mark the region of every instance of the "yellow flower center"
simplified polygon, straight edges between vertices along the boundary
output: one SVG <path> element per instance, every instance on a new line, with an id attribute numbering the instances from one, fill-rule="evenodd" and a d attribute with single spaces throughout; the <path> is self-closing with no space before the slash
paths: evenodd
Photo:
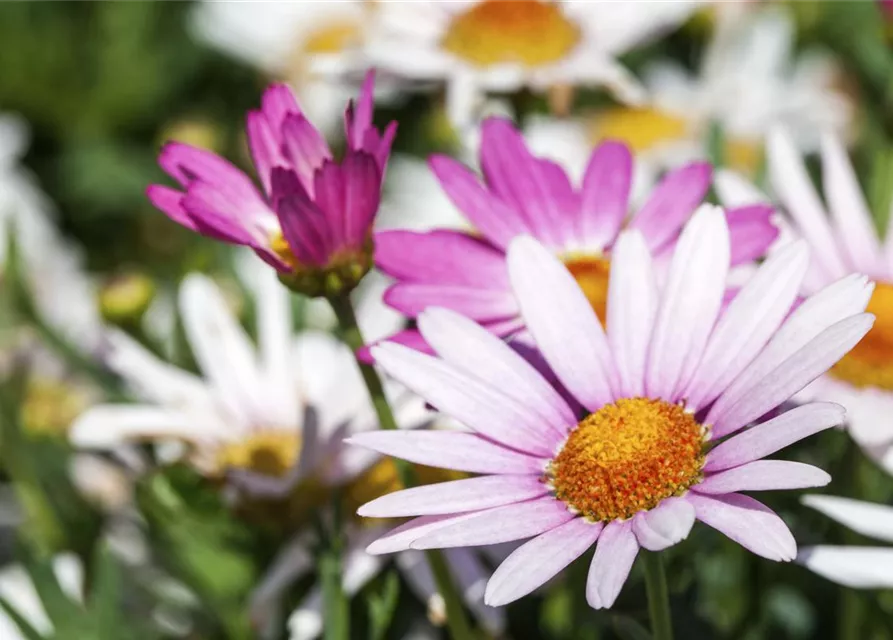
<path id="1" fill-rule="evenodd" d="M 638 108 L 628 108 L 618 107 L 599 114 L 590 124 L 590 136 L 594 143 L 603 139 L 615 139 L 625 143 L 637 154 L 647 152 L 663 144 L 675 142 L 686 138 L 694 133 L 694 124 L 679 116 L 652 107 Z M 762 147 L 759 142 L 744 138 L 731 137 L 726 135 L 723 152 L 723 161 L 725 165 L 749 175 L 755 174 L 762 159 Z M 707 136 L 706 132 L 698 135 Z"/>
<path id="2" fill-rule="evenodd" d="M 88 402 L 84 395 L 77 392 L 72 385 L 44 378 L 31 378 L 27 384 L 21 407 L 21 422 L 24 430 L 33 435 L 64 436 L 72 422 L 87 408 Z"/>
<path id="3" fill-rule="evenodd" d="M 292 251 L 281 230 L 276 229 L 272 232 L 269 240 L 270 248 L 281 261 L 293 269 L 298 266 L 298 262 Z"/>
<path id="4" fill-rule="evenodd" d="M 216 453 L 216 467 L 222 471 L 235 468 L 249 470 L 256 473 L 274 477 L 284 477 L 297 463 L 301 445 L 301 435 L 294 431 L 268 429 L 256 432 L 246 439 L 224 444 Z"/>
<path id="5" fill-rule="evenodd" d="M 550 464 L 547 475 L 556 496 L 572 509 L 592 521 L 609 521 L 629 518 L 638 512 L 654 508 L 665 498 L 682 495 L 689 487 L 700 479 L 704 460 L 704 428 L 681 406 L 646 398 L 631 398 L 606 405 L 580 422 L 571 434 L 560 452 Z"/>
<path id="6" fill-rule="evenodd" d="M 875 324 L 866 336 L 830 370 L 830 374 L 857 387 L 874 387 L 893 391 L 893 283 L 878 283 L 866 310 L 876 316 Z"/>
<path id="7" fill-rule="evenodd" d="M 320 25 L 309 32 L 303 41 L 301 49 L 305 54 L 315 54 L 338 53 L 362 42 L 362 24 L 351 20 L 346 19 L 339 21 L 334 21 Z"/>
<path id="8" fill-rule="evenodd" d="M 610 262 L 606 258 L 582 255 L 572 255 L 564 258 L 564 263 L 575 279 L 601 321 L 605 324 L 608 293 Z"/>
<path id="9" fill-rule="evenodd" d="M 563 14 L 559 6 L 553 3 L 536 0 L 482 0 L 454 18 L 442 41 L 442 48 L 477 66 L 487 66 L 502 63 L 518 63 L 531 67 L 554 63 L 567 56 L 576 46 L 580 39 L 580 29 Z"/>

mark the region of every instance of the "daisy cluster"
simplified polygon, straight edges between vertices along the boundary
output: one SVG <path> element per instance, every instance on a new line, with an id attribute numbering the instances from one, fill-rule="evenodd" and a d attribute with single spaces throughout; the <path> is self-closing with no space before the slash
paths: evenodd
<path id="1" fill-rule="evenodd" d="M 893 148 L 887 79 L 880 90 L 869 79 L 893 70 L 893 54 L 854 47 L 869 81 L 853 90 L 839 39 L 809 41 L 809 11 L 774 2 L 548 2 L 544 0 L 458 0 L 446 2 L 201 2 L 187 14 L 193 36 L 271 78 L 245 116 L 241 156 L 202 147 L 193 135 L 164 140 L 155 158 L 161 171 L 144 189 L 154 220 L 207 252 L 173 285 L 132 274 L 104 281 L 87 273 L 82 255 L 63 239 L 54 208 L 22 165 L 28 127 L 12 115 L 0 120 L 0 275 L 18 320 L 0 336 L 0 370 L 11 391 L 0 394 L 0 461 L 13 497 L 0 499 L 0 523 L 18 530 L 19 562 L 0 571 L 0 633 L 5 638 L 429 638 L 726 637 L 819 637 L 836 620 L 840 639 L 889 637 L 893 550 L 862 538 L 893 542 L 893 284 L 893 236 L 886 231 L 893 203 Z M 878 25 L 888 8 L 866 4 Z M 883 101 L 880 114 L 859 102 Z"/>

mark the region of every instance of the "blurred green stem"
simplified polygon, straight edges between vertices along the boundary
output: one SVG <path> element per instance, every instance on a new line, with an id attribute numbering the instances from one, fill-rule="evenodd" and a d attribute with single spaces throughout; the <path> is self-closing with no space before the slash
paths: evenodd
<path id="1" fill-rule="evenodd" d="M 337 318 L 343 339 L 353 352 L 372 400 L 381 428 L 388 430 L 397 429 L 397 424 L 386 396 L 381 379 L 373 366 L 363 362 L 357 357 L 358 351 L 365 345 L 349 295 L 338 296 L 328 299 Z M 447 625 L 453 640 L 470 640 L 474 638 L 463 608 L 460 596 L 453 583 L 443 554 L 438 550 L 428 550 L 426 555 L 439 592 L 443 598 L 446 607 Z M 404 488 L 412 485 L 412 470 L 406 462 L 401 460 L 394 460 L 399 475 Z"/>
<path id="2" fill-rule="evenodd" d="M 348 598 L 343 589 L 343 536 L 338 491 L 334 495 L 333 526 L 327 535 L 324 533 L 324 548 L 319 559 L 319 571 L 323 594 L 324 640 L 350 640 L 350 610 Z M 325 527 L 321 526 L 320 531 L 325 532 Z"/>
<path id="3" fill-rule="evenodd" d="M 672 640 L 673 635 L 668 592 L 665 573 L 661 555 L 655 552 L 644 552 L 643 556 L 645 573 L 645 577 L 652 636 L 655 640 Z"/>
<path id="4" fill-rule="evenodd" d="M 862 638 L 861 631 L 864 612 L 863 604 L 857 589 L 842 587 L 838 590 L 840 595 L 838 617 L 838 639 L 843 640 L 852 640 Z M 844 476 L 847 483 L 845 495 L 856 499 L 860 498 L 862 485 L 861 479 L 862 453 L 858 445 L 851 439 L 850 440 L 845 460 Z M 842 526 L 842 540 L 845 545 L 861 545 L 861 536 L 850 529 Z"/>

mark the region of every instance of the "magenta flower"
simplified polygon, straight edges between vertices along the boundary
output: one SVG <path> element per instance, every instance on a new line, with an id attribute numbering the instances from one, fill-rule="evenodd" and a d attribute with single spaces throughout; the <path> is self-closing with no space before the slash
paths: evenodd
<path id="1" fill-rule="evenodd" d="M 527 595 L 596 544 L 587 585 L 587 601 L 595 608 L 612 606 L 641 547 L 655 552 L 684 540 L 697 519 L 713 527 L 756 554 L 780 562 L 796 557 L 796 542 L 784 522 L 766 506 L 741 492 L 821 486 L 831 479 L 823 470 L 801 463 L 762 458 L 844 419 L 844 408 L 831 403 L 813 403 L 763 418 L 840 359 L 870 329 L 874 316 L 863 312 L 873 288 L 865 277 L 853 275 L 827 287 L 790 311 L 808 264 L 805 244 L 797 243 L 768 258 L 726 308 L 721 311 L 731 254 L 728 227 L 720 209 L 705 205 L 686 227 L 671 258 L 663 286 L 657 283 L 646 236 L 638 229 L 623 233 L 613 247 L 605 330 L 573 277 L 551 251 L 527 236 L 513 240 L 508 252 L 508 278 L 522 317 L 547 365 L 569 396 L 562 394 L 512 348 L 474 322 L 446 309 L 429 309 L 418 318 L 421 331 L 437 357 L 392 342 L 371 348 L 382 368 L 470 431 L 371 432 L 354 436 L 351 442 L 414 462 L 472 473 L 480 476 L 395 492 L 365 504 L 358 512 L 367 517 L 416 517 L 370 545 L 369 553 L 486 545 L 531 538 L 501 564 L 487 584 L 486 601 L 495 607 Z"/>
<path id="2" fill-rule="evenodd" d="M 477 233 L 441 229 L 424 233 L 396 230 L 376 233 L 376 266 L 397 280 L 386 294 L 386 303 L 413 319 L 431 304 L 448 308 L 470 317 L 500 336 L 510 335 L 524 326 L 512 293 L 505 265 L 505 252 L 513 238 L 525 234 L 534 237 L 565 263 L 580 285 L 599 317 L 604 318 L 611 251 L 622 228 L 639 229 L 649 250 L 660 259 L 670 252 L 682 227 L 707 194 L 713 173 L 709 164 L 697 162 L 669 172 L 634 216 L 628 218 L 633 158 L 628 148 L 619 142 L 603 142 L 593 152 L 580 187 L 574 188 L 564 170 L 553 162 L 530 154 L 520 133 L 506 120 L 492 117 L 483 123 L 480 157 L 483 183 L 471 170 L 448 156 L 432 156 L 430 165 L 448 196 L 470 221 Z M 732 243 L 732 264 L 744 263 L 762 255 L 778 233 L 770 219 L 772 208 L 763 204 L 731 209 L 727 214 Z M 425 349 L 419 332 L 411 330 L 393 336 L 392 340 Z"/>
<path id="3" fill-rule="evenodd" d="M 351 287 L 368 270 L 372 246 L 371 227 L 380 202 L 381 183 L 396 130 L 396 122 L 391 122 L 382 134 L 372 125 L 374 72 L 367 73 L 356 108 L 349 102 L 345 113 L 346 149 L 343 159 L 336 161 L 322 136 L 304 116 L 291 90 L 284 84 L 271 85 L 263 95 L 261 109 L 247 113 L 247 137 L 262 192 L 247 175 L 226 160 L 206 150 L 173 141 L 165 145 L 159 157 L 159 165 L 180 184 L 182 191 L 161 185 L 151 185 L 146 192 L 154 205 L 176 222 L 203 235 L 226 242 L 249 246 L 290 282 L 314 295 L 326 292 L 326 274 Z"/>

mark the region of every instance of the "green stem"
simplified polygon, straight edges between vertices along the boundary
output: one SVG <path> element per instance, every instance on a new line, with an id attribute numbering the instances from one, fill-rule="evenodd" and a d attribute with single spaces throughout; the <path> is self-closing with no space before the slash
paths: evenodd
<path id="1" fill-rule="evenodd" d="M 428 550 L 426 555 L 439 592 L 443 598 L 446 606 L 447 624 L 452 640 L 470 640 L 474 637 L 462 606 L 462 601 L 451 578 L 445 559 L 439 550 Z M 397 429 L 397 424 L 385 394 L 382 382 L 374 367 L 356 359 L 373 403 L 381 428 L 386 430 Z M 343 339 L 357 357 L 358 351 L 365 343 L 359 328 L 351 301 L 347 295 L 328 299 L 337 318 Z M 407 487 L 413 485 L 412 470 L 403 460 L 394 460 L 403 486 Z"/>
<path id="2" fill-rule="evenodd" d="M 660 553 L 644 552 L 644 561 L 645 577 L 652 636 L 656 640 L 672 640 L 673 635 L 668 592 L 665 573 Z"/>
<path id="3" fill-rule="evenodd" d="M 857 590 L 841 587 L 839 591 L 840 596 L 838 618 L 838 637 L 842 640 L 849 640 L 862 637 L 861 633 L 864 610 L 862 601 Z M 862 453 L 859 447 L 851 440 L 848 444 L 848 449 L 845 462 L 844 476 L 848 484 L 845 495 L 854 498 L 859 498 L 861 493 L 861 479 Z M 847 528 L 841 527 L 842 538 L 845 545 L 858 545 L 863 542 L 860 535 Z"/>
<path id="4" fill-rule="evenodd" d="M 322 584 L 324 612 L 324 640 L 348 640 L 350 636 L 350 618 L 349 603 L 342 586 L 342 567 L 340 542 L 335 542 L 322 553 L 319 562 L 319 571 Z"/>

